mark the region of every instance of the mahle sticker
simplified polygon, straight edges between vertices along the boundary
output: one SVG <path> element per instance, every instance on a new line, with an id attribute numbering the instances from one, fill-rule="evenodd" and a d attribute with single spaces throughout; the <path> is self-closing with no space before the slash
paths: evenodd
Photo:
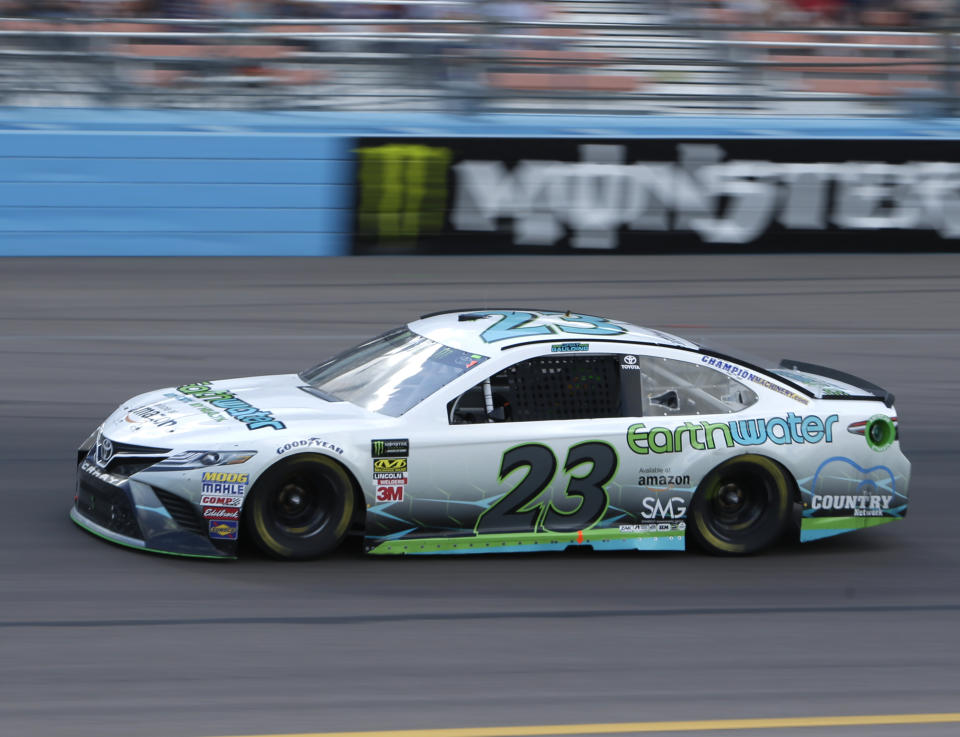
<path id="1" fill-rule="evenodd" d="M 202 478 L 201 491 L 205 494 L 217 494 L 240 495 L 245 494 L 250 475 L 246 473 L 216 472 L 209 471 L 203 473 Z"/>

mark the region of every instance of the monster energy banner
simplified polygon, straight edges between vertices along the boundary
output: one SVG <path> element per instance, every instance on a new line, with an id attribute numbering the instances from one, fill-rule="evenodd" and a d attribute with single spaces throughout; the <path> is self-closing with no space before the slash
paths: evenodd
<path id="1" fill-rule="evenodd" d="M 773 140 L 769 139 L 692 140 L 382 139 L 357 141 L 355 253 L 510 253 L 610 251 L 632 253 L 767 251 L 951 251 L 960 248 L 960 158 L 956 141 Z"/>

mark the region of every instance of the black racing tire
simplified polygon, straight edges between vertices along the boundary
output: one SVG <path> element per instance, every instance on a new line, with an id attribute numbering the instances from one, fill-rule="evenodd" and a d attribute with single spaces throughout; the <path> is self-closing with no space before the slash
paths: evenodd
<path id="1" fill-rule="evenodd" d="M 721 555 L 746 555 L 758 552 L 770 546 L 780 538 L 789 522 L 792 509 L 792 487 L 787 473 L 780 465 L 768 458 L 757 455 L 742 455 L 721 464 L 708 474 L 700 484 L 692 500 L 688 516 L 687 534 L 699 548 L 710 554 Z"/>
<path id="2" fill-rule="evenodd" d="M 259 549 L 271 557 L 288 560 L 307 560 L 325 556 L 333 552 L 342 542 L 349 530 L 356 506 L 356 495 L 351 477 L 341 464 L 325 456 L 304 454 L 291 457 L 271 467 L 257 480 L 244 506 L 244 532 L 250 536 Z"/>

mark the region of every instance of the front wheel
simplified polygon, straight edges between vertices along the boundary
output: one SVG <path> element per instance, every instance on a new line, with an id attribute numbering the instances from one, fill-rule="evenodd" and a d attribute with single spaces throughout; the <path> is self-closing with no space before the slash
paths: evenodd
<path id="1" fill-rule="evenodd" d="M 688 534 L 698 546 L 707 552 L 720 555 L 739 555 L 755 553 L 769 546 L 779 538 L 788 522 L 792 507 L 791 486 L 783 469 L 769 458 L 753 455 L 743 455 L 725 462 L 710 472 L 700 485 L 691 503 L 688 524 Z"/>
<path id="2" fill-rule="evenodd" d="M 244 507 L 245 528 L 260 549 L 272 557 L 293 560 L 305 560 L 327 555 L 338 547 L 348 532 L 355 505 L 355 496 L 350 476 L 338 463 L 323 455 L 295 456 L 270 468 L 258 479 Z"/>

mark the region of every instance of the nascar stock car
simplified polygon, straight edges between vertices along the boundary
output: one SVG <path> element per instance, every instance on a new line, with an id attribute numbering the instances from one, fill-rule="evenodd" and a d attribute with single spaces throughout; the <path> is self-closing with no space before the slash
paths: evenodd
<path id="1" fill-rule="evenodd" d="M 235 557 L 241 537 L 277 558 L 304 559 L 331 553 L 349 533 L 362 533 L 366 551 L 375 554 L 431 554 L 558 550 L 580 545 L 594 549 L 683 550 L 689 540 L 710 553 L 741 554 L 762 550 L 799 519 L 801 540 L 808 541 L 905 517 L 910 465 L 900 449 L 892 395 L 867 381 L 823 367 L 788 360 L 773 368 L 745 362 L 669 334 L 619 321 L 567 312 L 483 308 L 426 315 L 297 374 L 196 382 L 143 394 L 124 403 L 79 447 L 76 495 L 71 517 L 79 526 L 108 540 L 144 550 L 188 556 Z"/>

